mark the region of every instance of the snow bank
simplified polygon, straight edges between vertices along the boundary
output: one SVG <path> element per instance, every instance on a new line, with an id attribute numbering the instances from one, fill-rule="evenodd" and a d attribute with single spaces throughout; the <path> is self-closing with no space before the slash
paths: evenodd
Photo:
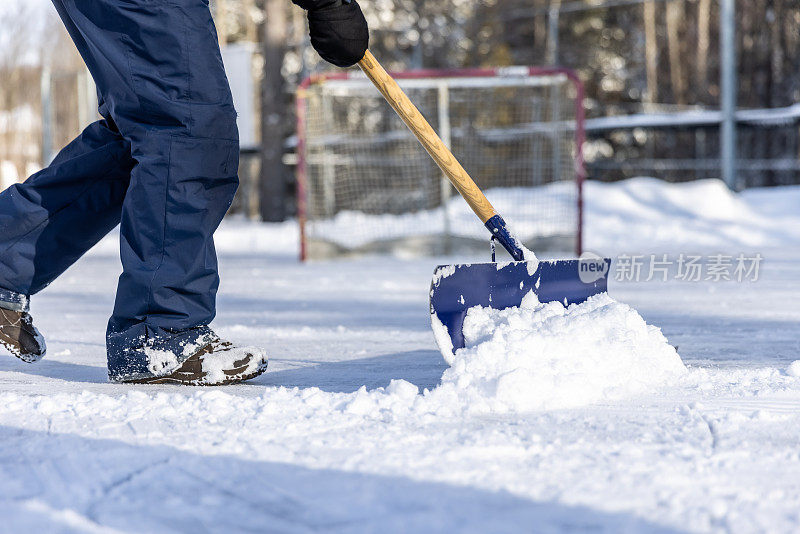
<path id="1" fill-rule="evenodd" d="M 309 221 L 307 231 L 313 238 L 328 241 L 347 248 L 356 248 L 379 240 L 393 240 L 417 236 L 441 235 L 447 230 L 454 236 L 488 241 L 489 234 L 463 199 L 456 194 L 447 202 L 446 213 L 440 208 L 398 214 L 371 214 L 358 211 L 341 211 L 331 218 Z M 499 213 L 508 214 L 506 218 L 516 236 L 525 241 L 544 236 L 571 235 L 575 230 L 577 192 L 574 184 L 567 182 L 559 182 L 536 187 L 492 188 L 483 192 Z"/>
<path id="2" fill-rule="evenodd" d="M 541 304 L 532 291 L 518 308 L 499 310 L 477 306 L 469 310 L 463 326 L 466 347 L 449 356 L 451 367 L 444 373 L 441 386 L 429 394 L 429 400 L 448 398 L 447 403 L 469 406 L 471 410 L 499 412 L 565 408 L 621 398 L 645 392 L 648 388 L 663 385 L 686 371 L 678 355 L 657 327 L 648 325 L 636 311 L 604 294 L 594 296 L 584 303 L 567 307 L 557 302 Z"/>
<path id="3" fill-rule="evenodd" d="M 604 254 L 662 252 L 747 252 L 767 248 L 800 246 L 800 186 L 753 188 L 740 193 L 731 192 L 719 179 L 674 184 L 651 178 L 633 178 L 621 182 L 605 183 L 588 180 L 585 185 L 585 249 Z M 574 231 L 573 217 L 569 216 L 574 205 L 570 183 L 557 183 L 542 187 L 491 189 L 485 193 L 520 239 L 568 234 Z M 442 234 L 444 215 L 440 209 L 400 215 L 373 215 L 356 212 L 341 212 L 333 219 L 310 223 L 309 230 L 315 237 L 350 248 L 381 240 L 392 240 Z M 270 224 L 247 221 L 237 215 L 225 219 L 215 235 L 215 246 L 220 254 L 264 253 L 269 255 L 296 258 L 299 252 L 299 227 L 296 220 Z M 452 233 L 461 238 L 486 240 L 488 250 L 488 232 L 460 197 L 453 197 L 448 206 Z M 119 252 L 119 235 L 116 229 L 92 251 L 116 256 Z M 478 258 L 486 259 L 487 254 L 482 250 Z M 571 250 L 556 255 L 571 255 Z"/>
<path id="4" fill-rule="evenodd" d="M 261 253 L 271 256 L 278 256 L 296 259 L 299 255 L 299 227 L 296 220 L 291 220 L 279 223 L 265 223 L 249 221 L 238 215 L 226 217 L 214 235 L 215 249 L 220 254 L 240 255 L 244 254 Z M 106 236 L 92 249 L 92 254 L 119 256 L 119 227 L 116 228 Z"/>
<path id="5" fill-rule="evenodd" d="M 800 242 L 800 216 L 796 207 L 800 201 L 800 186 L 749 189 L 741 193 L 732 192 L 721 180 L 710 179 L 681 183 L 669 183 L 655 178 L 640 177 L 607 184 L 590 180 L 585 183 L 585 244 L 588 249 L 605 253 L 666 252 L 680 250 L 689 252 L 749 249 L 767 247 L 797 246 Z M 563 182 L 536 187 L 495 188 L 485 191 L 487 197 L 513 228 L 516 236 L 526 241 L 548 236 L 569 235 L 575 231 L 575 213 L 576 197 L 574 184 Z M 441 208 L 397 215 L 377 215 L 351 211 L 341 212 L 330 219 L 309 222 L 309 235 L 350 248 L 381 240 L 394 240 L 418 236 L 439 235 L 445 231 L 445 216 Z M 448 203 L 447 214 L 451 220 L 450 231 L 457 237 L 482 240 L 486 238 L 486 231 L 462 199 L 455 195 Z"/>
<path id="6" fill-rule="evenodd" d="M 585 188 L 585 242 L 588 249 L 608 254 L 624 252 L 631 253 L 652 251 L 665 252 L 679 250 L 686 252 L 753 249 L 754 248 L 796 246 L 800 243 L 800 216 L 796 207 L 800 201 L 800 185 L 769 188 L 755 188 L 739 193 L 732 192 L 722 181 L 713 179 L 681 183 L 669 183 L 653 178 L 634 178 L 618 182 L 606 183 L 587 181 Z"/>

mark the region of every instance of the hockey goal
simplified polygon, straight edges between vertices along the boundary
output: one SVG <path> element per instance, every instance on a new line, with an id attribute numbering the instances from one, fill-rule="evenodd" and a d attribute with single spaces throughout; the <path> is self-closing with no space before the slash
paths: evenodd
<path id="1" fill-rule="evenodd" d="M 310 77 L 299 87 L 297 101 L 298 133 L 298 209 L 301 228 L 301 259 L 314 259 L 374 253 L 393 253 L 406 255 L 445 254 L 478 247 L 487 251 L 488 233 L 370 81 L 358 71 Z M 399 83 L 527 247 L 536 250 L 580 252 L 582 227 L 583 138 L 583 87 L 574 73 L 565 69 L 516 67 L 495 69 L 431 70 L 392 73 Z"/>

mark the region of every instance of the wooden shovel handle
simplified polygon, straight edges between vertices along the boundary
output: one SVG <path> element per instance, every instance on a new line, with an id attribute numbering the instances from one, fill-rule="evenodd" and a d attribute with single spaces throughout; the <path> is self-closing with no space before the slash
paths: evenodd
<path id="1" fill-rule="evenodd" d="M 427 121 L 395 81 L 376 60 L 368 49 L 363 58 L 358 62 L 359 66 L 373 83 L 405 123 L 480 219 L 485 223 L 497 213 L 486 197 L 456 159 Z"/>

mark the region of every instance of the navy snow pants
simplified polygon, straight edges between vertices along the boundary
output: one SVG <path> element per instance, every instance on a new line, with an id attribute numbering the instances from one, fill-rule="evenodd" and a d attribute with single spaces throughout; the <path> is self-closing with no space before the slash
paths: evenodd
<path id="1" fill-rule="evenodd" d="M 109 377 L 119 379 L 153 376 L 145 353 L 147 346 L 176 351 L 206 331 L 215 314 L 215 299 L 219 281 L 212 235 L 229 207 L 238 184 L 238 133 L 230 89 L 223 65 L 207 0 L 52 0 L 97 84 L 102 120 L 90 126 L 59 154 L 48 168 L 0 193 L 0 301 L 25 309 L 29 296 L 42 290 L 119 223 L 122 265 L 114 311 L 107 328 Z"/>

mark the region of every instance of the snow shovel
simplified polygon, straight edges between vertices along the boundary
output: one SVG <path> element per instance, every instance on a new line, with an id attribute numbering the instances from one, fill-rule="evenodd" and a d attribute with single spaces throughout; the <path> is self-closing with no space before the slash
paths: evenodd
<path id="1" fill-rule="evenodd" d="M 540 302 L 560 301 L 564 306 L 583 302 L 592 296 L 606 291 L 611 260 L 593 255 L 584 255 L 577 260 L 540 261 L 515 238 L 504 221 L 419 111 L 393 79 L 368 50 L 358 65 L 390 104 L 491 233 L 491 241 L 500 243 L 515 261 L 496 263 L 493 252 L 492 263 L 441 265 L 435 269 L 430 292 L 430 311 L 436 342 L 447 361 L 456 350 L 466 346 L 462 328 L 467 312 L 471 307 L 480 306 L 501 309 L 520 306 L 523 298 L 533 290 Z"/>

